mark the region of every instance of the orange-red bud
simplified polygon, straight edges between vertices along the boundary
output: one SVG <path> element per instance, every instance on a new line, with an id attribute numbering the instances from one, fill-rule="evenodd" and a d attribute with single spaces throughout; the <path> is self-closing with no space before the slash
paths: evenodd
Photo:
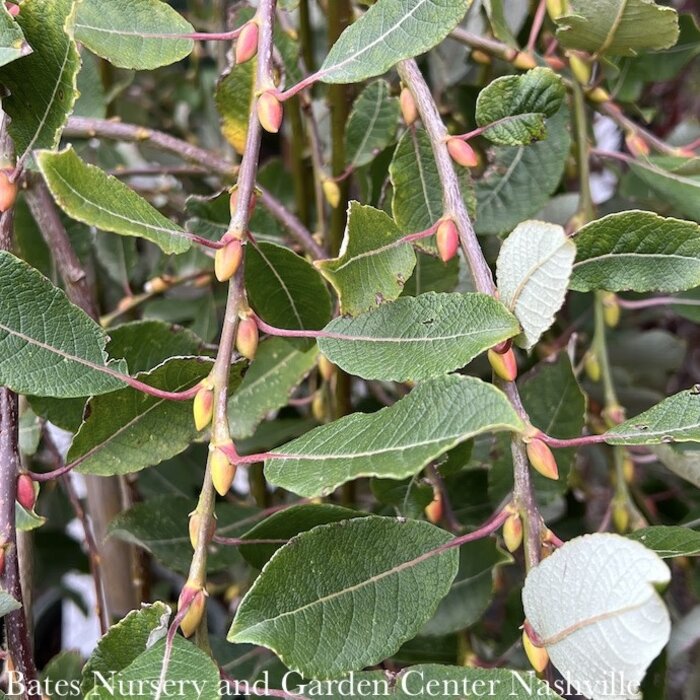
<path id="1" fill-rule="evenodd" d="M 215 447 L 212 452 L 210 459 L 210 471 L 213 485 L 219 495 L 225 496 L 230 489 L 234 479 L 236 471 L 236 465 L 231 463 L 227 454 L 219 447 Z"/>
<path id="2" fill-rule="evenodd" d="M 476 153 L 472 147 L 465 141 L 456 137 L 452 137 L 447 142 L 447 148 L 450 155 L 455 162 L 460 165 L 467 168 L 472 168 L 478 166 L 478 158 Z"/>
<path id="3" fill-rule="evenodd" d="M 532 667 L 539 673 L 543 672 L 549 661 L 548 651 L 542 646 L 537 646 L 530 637 L 527 630 L 527 626 L 524 627 L 522 640 L 523 648 Z"/>
<path id="4" fill-rule="evenodd" d="M 509 552 L 513 553 L 521 546 L 523 538 L 523 530 L 522 521 L 518 513 L 513 513 L 505 520 L 503 527 L 503 536 L 505 545 Z"/>
<path id="5" fill-rule="evenodd" d="M 554 480 L 559 479 L 558 468 L 555 457 L 547 444 L 539 438 L 533 438 L 527 445 L 527 452 L 528 458 L 533 468 L 545 477 Z"/>
<path id="6" fill-rule="evenodd" d="M 222 247 L 217 250 L 215 256 L 215 275 L 220 282 L 224 282 L 232 278 L 239 268 L 243 257 L 243 246 L 240 240 L 236 238 L 232 238 Z"/>
<path id="7" fill-rule="evenodd" d="M 403 119 L 407 126 L 410 126 L 417 121 L 419 115 L 415 101 L 411 92 L 408 88 L 403 87 L 400 94 L 400 99 L 399 97 L 401 111 Z"/>
<path id="8" fill-rule="evenodd" d="M 459 246 L 459 234 L 456 225 L 452 219 L 445 219 L 439 225 L 436 232 L 436 243 L 439 255 L 443 262 L 447 262 L 453 258 L 456 254 Z"/>
<path id="9" fill-rule="evenodd" d="M 11 182 L 9 176 L 12 170 L 0 170 L 0 212 L 3 213 L 11 208 L 14 204 L 16 200 L 18 190 L 18 186 L 16 182 Z"/>
<path id="10" fill-rule="evenodd" d="M 438 491 L 435 491 L 433 500 L 425 508 L 425 515 L 428 521 L 433 524 L 437 524 L 442 520 L 443 514 L 443 503 L 441 495 Z"/>
<path id="11" fill-rule="evenodd" d="M 545 57 L 545 61 L 550 68 L 555 71 L 560 71 L 564 69 L 566 65 L 562 59 L 557 56 L 549 56 Z"/>
<path id="12" fill-rule="evenodd" d="M 16 499 L 18 503 L 28 511 L 32 511 L 36 502 L 36 493 L 33 478 L 28 474 L 20 474 L 17 479 L 16 486 Z"/>
<path id="13" fill-rule="evenodd" d="M 240 354 L 250 360 L 254 359 L 256 354 L 259 338 L 258 326 L 255 320 L 252 316 L 240 320 L 236 337 L 236 348 Z"/>
<path id="14" fill-rule="evenodd" d="M 488 350 L 488 359 L 495 374 L 502 379 L 506 381 L 514 381 L 518 375 L 517 360 L 514 352 L 511 347 L 504 353 L 499 353 L 492 349 Z"/>
<path id="15" fill-rule="evenodd" d="M 188 581 L 181 592 L 178 603 L 178 608 L 181 610 L 186 608 L 186 612 L 180 623 L 180 627 L 185 637 L 191 637 L 199 626 L 204 616 L 206 605 L 206 594 L 204 590 L 201 586 L 193 585 Z"/>
<path id="16" fill-rule="evenodd" d="M 206 544 L 210 543 L 216 531 L 216 522 L 215 517 L 205 516 L 195 511 L 190 516 L 188 526 L 191 545 L 195 549 L 197 545 L 200 531 L 206 527 Z"/>
<path id="17" fill-rule="evenodd" d="M 211 422 L 213 415 L 214 393 L 208 386 L 202 386 L 195 396 L 193 403 L 193 413 L 196 430 L 200 431 L 206 428 Z"/>
<path id="18" fill-rule="evenodd" d="M 650 152 L 649 144 L 638 134 L 634 132 L 628 132 L 625 137 L 625 142 L 631 154 L 637 157 L 644 157 L 649 156 Z"/>
<path id="19" fill-rule="evenodd" d="M 257 113 L 260 123 L 265 130 L 271 133 L 277 133 L 280 129 L 283 117 L 283 108 L 281 103 L 270 90 L 261 94 L 257 103 Z"/>
<path id="20" fill-rule="evenodd" d="M 235 60 L 236 64 L 241 64 L 251 59 L 257 54 L 258 48 L 259 29 L 257 23 L 252 20 L 245 24 L 240 33 L 237 40 L 235 50 Z"/>

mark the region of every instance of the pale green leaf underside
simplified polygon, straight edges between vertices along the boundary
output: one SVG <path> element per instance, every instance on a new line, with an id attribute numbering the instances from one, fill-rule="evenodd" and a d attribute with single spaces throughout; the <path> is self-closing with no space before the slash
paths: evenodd
<path id="1" fill-rule="evenodd" d="M 3 66 L 15 60 L 32 52 L 32 49 L 25 40 L 23 33 L 19 26 L 10 15 L 3 4 L 0 8 L 0 66 Z"/>
<path id="2" fill-rule="evenodd" d="M 72 148 L 68 148 L 58 153 L 46 151 L 37 154 L 37 161 L 52 194 L 59 206 L 72 218 L 94 227 L 122 235 L 140 237 L 155 243 L 166 253 L 181 253 L 189 249 L 190 241 L 182 228 L 161 214 L 144 199 L 122 182 L 98 168 L 82 161 Z"/>
<path id="3" fill-rule="evenodd" d="M 400 242 L 404 234 L 387 214 L 370 206 L 365 206 L 353 201 L 349 207 L 347 223 L 340 256 L 334 259 L 319 261 L 316 266 L 337 291 L 341 306 L 341 313 L 355 315 L 368 311 L 386 301 L 393 301 L 399 297 L 416 264 L 415 254 L 410 243 Z"/>
<path id="4" fill-rule="evenodd" d="M 250 437 L 259 423 L 263 420 L 266 414 L 286 405 L 293 390 L 314 367 L 318 353 L 316 345 L 303 352 L 282 338 L 270 338 L 261 343 L 255 358 L 238 389 L 230 399 L 228 412 L 231 435 L 236 439 Z"/>
<path id="5" fill-rule="evenodd" d="M 0 589 L 0 618 L 3 617 L 9 613 L 19 609 L 23 606 L 12 596 L 4 590 Z"/>
<path id="6" fill-rule="evenodd" d="M 398 99 L 391 96 L 389 84 L 383 80 L 378 80 L 371 83 L 363 90 L 355 101 L 347 122 L 345 132 L 345 147 L 346 163 L 350 166 L 357 168 L 370 163 L 378 153 L 385 149 L 394 140 L 400 111 Z"/>
<path id="7" fill-rule="evenodd" d="M 0 70 L 0 83 L 6 87 L 10 95 L 2 100 L 3 110 L 12 118 L 9 128 L 18 156 L 36 149 L 56 147 L 62 130 L 77 98 L 76 80 L 80 67 L 80 58 L 75 43 L 69 37 L 64 28 L 73 9 L 73 0 L 33 0 L 23 3 L 17 21 L 33 51 L 20 61 L 11 62 Z"/>
<path id="8" fill-rule="evenodd" d="M 475 378 L 455 375 L 420 383 L 409 395 L 392 405 L 372 414 L 355 413 L 315 429 L 274 450 L 283 457 L 267 459 L 265 473 L 270 483 L 306 497 L 326 495 L 345 482 L 361 477 L 372 476 L 399 479 L 414 475 L 430 461 L 466 439 L 483 432 L 504 430 L 519 431 L 522 423 L 505 397 L 498 389 Z"/>
<path id="9" fill-rule="evenodd" d="M 320 70 L 320 80 L 329 83 L 344 83 L 359 82 L 386 72 L 400 61 L 423 53 L 439 43 L 455 27 L 465 14 L 472 0 L 378 0 L 365 14 L 346 29 L 331 49 Z"/>
<path id="10" fill-rule="evenodd" d="M 381 305 L 377 309 L 353 318 L 339 317 L 330 322 L 323 331 L 325 335 L 318 340 L 321 351 L 333 362 L 349 373 L 368 379 L 399 381 L 426 379 L 461 368 L 479 354 L 496 344 L 519 333 L 519 324 L 504 305 L 487 295 L 476 293 L 463 294 L 430 292 L 416 297 L 403 297 L 394 302 Z"/>
<path id="11" fill-rule="evenodd" d="M 78 308 L 70 303 L 65 294 L 36 270 L 7 252 L 0 252 L 0 383 L 22 394 L 70 398 L 105 393 L 124 386 L 125 382 L 119 375 L 127 372 L 124 361 L 109 364 L 105 349 L 107 337 L 103 329 Z"/>
<path id="12" fill-rule="evenodd" d="M 87 403 L 87 417 L 74 438 L 67 458 L 69 463 L 78 462 L 76 469 L 81 473 L 105 476 L 135 472 L 170 458 L 185 450 L 197 434 L 192 417 L 191 401 L 172 401 L 152 396 L 130 387 L 106 395 L 94 397 Z M 176 392 L 191 388 L 208 375 L 212 366 L 212 360 L 201 358 L 175 358 L 168 360 L 150 372 L 139 375 L 141 381 L 162 390 Z"/>
<path id="13" fill-rule="evenodd" d="M 138 70 L 153 69 L 176 62 L 189 54 L 192 50 L 194 43 L 191 39 L 181 39 L 177 36 L 194 32 L 193 26 L 166 3 L 159 0 L 79 0 L 74 29 L 75 38 L 93 52 L 118 67 Z"/>
<path id="14" fill-rule="evenodd" d="M 229 641 L 253 643 L 271 648 L 287 666 L 307 677 L 330 678 L 375 664 L 396 652 L 402 643 L 414 636 L 432 614 L 441 598 L 446 594 L 457 572 L 457 551 L 434 552 L 449 541 L 452 535 L 427 523 L 371 516 L 318 527 L 295 538 L 273 556 L 240 605 L 228 636 Z"/>
<path id="15" fill-rule="evenodd" d="M 608 444 L 619 445 L 649 445 L 678 442 L 700 442 L 700 387 L 696 386 L 667 398 L 657 405 L 637 416 L 605 432 L 605 440 Z"/>
<path id="16" fill-rule="evenodd" d="M 642 211 L 627 211 L 606 216 L 583 227 L 575 237 L 577 252 L 570 287 L 578 291 L 601 289 L 617 292 L 626 290 L 640 292 L 658 291 L 669 292 L 686 290 L 700 285 L 700 226 L 692 222 L 662 217 L 654 213 Z"/>
<path id="17" fill-rule="evenodd" d="M 661 6 L 650 0 L 569 0 L 569 12 L 557 20 L 558 27 L 557 36 L 563 46 L 598 54 L 621 55 L 631 56 L 643 51 L 667 49 L 675 44 L 679 34 L 678 17 L 676 11 L 670 8 Z"/>
<path id="18" fill-rule="evenodd" d="M 562 79 L 548 68 L 535 68 L 522 75 L 504 76 L 493 81 L 479 93 L 476 108 L 476 118 L 478 126 L 483 127 L 493 124 L 484 131 L 484 136 L 493 142 L 504 145 L 525 145 L 546 137 L 545 119 L 554 115 L 560 108 L 566 93 Z"/>
<path id="19" fill-rule="evenodd" d="M 700 532 L 681 526 L 653 526 L 640 529 L 630 533 L 628 537 L 639 542 L 662 558 L 670 558 L 680 556 L 700 556 Z"/>
<path id="20" fill-rule="evenodd" d="M 670 582 L 670 570 L 658 556 L 637 542 L 612 534 L 595 534 L 576 538 L 568 542 L 528 573 L 523 591 L 523 601 L 526 617 L 544 644 L 554 665 L 579 690 L 583 689 L 591 700 L 626 700 L 631 696 L 610 687 L 610 678 L 615 677 L 618 688 L 633 686 L 640 683 L 648 666 L 667 642 L 670 634 L 670 617 L 655 587 Z"/>
<path id="21" fill-rule="evenodd" d="M 515 315 L 524 331 L 517 341 L 529 350 L 551 325 L 557 312 L 563 304 L 576 251 L 574 243 L 567 237 L 563 228 L 557 225 L 538 221 L 525 221 L 517 226 L 503 243 L 497 262 L 497 276 L 500 299 Z"/>

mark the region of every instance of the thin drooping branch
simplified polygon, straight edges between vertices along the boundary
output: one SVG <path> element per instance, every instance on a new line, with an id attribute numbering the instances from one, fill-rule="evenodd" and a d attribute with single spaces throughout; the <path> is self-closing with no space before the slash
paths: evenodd
<path id="1" fill-rule="evenodd" d="M 67 125 L 63 133 L 64 137 L 89 138 L 102 138 L 128 142 L 145 143 L 204 167 L 210 172 L 230 180 L 234 180 L 238 171 L 238 166 L 210 151 L 160 131 L 136 125 L 111 120 L 73 116 L 69 118 Z M 303 249 L 315 258 L 325 257 L 323 251 L 303 223 L 266 189 L 258 186 L 261 202 L 287 229 L 291 235 Z"/>

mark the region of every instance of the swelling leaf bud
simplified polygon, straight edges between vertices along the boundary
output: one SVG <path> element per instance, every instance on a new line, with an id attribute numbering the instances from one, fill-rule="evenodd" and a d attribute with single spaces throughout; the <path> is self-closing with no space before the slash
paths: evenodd
<path id="1" fill-rule="evenodd" d="M 10 170 L 0 170 L 0 213 L 3 213 L 11 208 L 15 203 L 18 191 L 18 186 L 16 182 L 11 182 L 9 176 L 12 171 Z"/>
<path id="2" fill-rule="evenodd" d="M 584 368 L 587 375 L 591 381 L 596 382 L 600 381 L 601 375 L 601 367 L 595 351 L 589 350 L 584 357 Z"/>
<path id="3" fill-rule="evenodd" d="M 542 475 L 548 479 L 557 480 L 559 477 L 557 464 L 554 456 L 551 450 L 547 444 L 538 438 L 533 438 L 527 445 L 527 456 L 533 468 Z"/>
<path id="4" fill-rule="evenodd" d="M 205 612 L 206 604 L 206 595 L 204 590 L 199 586 L 192 585 L 189 581 L 182 590 L 178 602 L 178 610 L 186 609 L 186 613 L 180 622 L 180 627 L 184 636 L 188 637 L 192 636 L 201 623 Z"/>
<path id="5" fill-rule="evenodd" d="M 590 64 L 575 53 L 572 53 L 568 55 L 569 60 L 569 64 L 573 75 L 578 83 L 584 86 L 588 84 L 591 78 L 591 68 Z"/>
<path id="6" fill-rule="evenodd" d="M 472 168 L 478 166 L 478 158 L 473 148 L 468 143 L 461 139 L 456 137 L 452 137 L 447 142 L 447 149 L 452 159 L 461 166 L 468 168 Z"/>
<path id="7" fill-rule="evenodd" d="M 200 531 L 204 526 L 206 529 L 206 543 L 208 544 L 212 541 L 216 528 L 216 521 L 214 517 L 207 517 L 195 511 L 190 516 L 188 525 L 190 541 L 193 549 L 196 549 Z"/>
<path id="8" fill-rule="evenodd" d="M 410 126 L 418 120 L 419 114 L 411 91 L 407 88 L 403 87 L 400 94 L 400 106 L 403 119 L 407 126 Z"/>
<path id="9" fill-rule="evenodd" d="M 257 349 L 259 338 L 258 326 L 255 320 L 252 316 L 240 320 L 236 337 L 236 348 L 241 355 L 252 361 L 255 357 Z"/>
<path id="10" fill-rule="evenodd" d="M 198 431 L 204 430 L 211 422 L 213 415 L 214 394 L 213 390 L 206 386 L 202 386 L 195 396 L 193 403 L 193 413 L 195 426 Z"/>
<path id="11" fill-rule="evenodd" d="M 318 365 L 319 372 L 324 381 L 329 382 L 332 378 L 335 372 L 335 366 L 324 354 L 319 354 Z"/>
<path id="12" fill-rule="evenodd" d="M 36 503 L 36 492 L 34 482 L 30 475 L 25 473 L 18 476 L 16 484 L 16 499 L 19 504 L 28 511 L 32 511 Z"/>
<path id="13" fill-rule="evenodd" d="M 503 527 L 503 536 L 505 545 L 508 551 L 512 553 L 518 550 L 522 543 L 523 537 L 523 530 L 522 521 L 518 513 L 513 513 L 505 520 Z"/>
<path id="14" fill-rule="evenodd" d="M 438 491 L 435 491 L 433 500 L 425 508 L 425 515 L 428 521 L 433 524 L 437 524 L 442 520 L 443 514 L 443 503 L 441 495 Z"/>
<path id="15" fill-rule="evenodd" d="M 259 29 L 257 23 L 252 20 L 245 24 L 240 33 L 237 40 L 235 50 L 235 64 L 241 64 L 251 59 L 257 54 L 258 46 Z"/>
<path id="16" fill-rule="evenodd" d="M 527 627 L 523 631 L 522 641 L 524 650 L 530 663 L 536 672 L 540 673 L 544 671 L 549 661 L 548 653 L 544 647 L 539 647 L 534 644 L 527 632 Z"/>
<path id="17" fill-rule="evenodd" d="M 214 447 L 210 460 L 210 471 L 213 485 L 218 494 L 222 496 L 226 495 L 230 489 L 233 482 L 236 471 L 236 465 L 231 463 L 226 453 L 218 447 Z"/>
<path id="18" fill-rule="evenodd" d="M 616 295 L 613 293 L 606 293 L 602 299 L 604 323 L 610 328 L 614 328 L 619 324 L 620 316 L 620 307 L 617 301 Z"/>
<path id="19" fill-rule="evenodd" d="M 488 352 L 488 359 L 495 374 L 502 379 L 506 381 L 514 381 L 518 375 L 517 360 L 514 352 L 511 347 L 504 353 L 499 353 L 491 349 Z"/>
<path id="20" fill-rule="evenodd" d="M 456 225 L 452 219 L 445 219 L 439 225 L 436 234 L 436 243 L 439 255 L 443 262 L 447 262 L 453 258 L 456 254 L 459 246 L 459 236 Z"/>
<path id="21" fill-rule="evenodd" d="M 322 190 L 327 201 L 332 208 L 337 208 L 340 202 L 341 196 L 341 192 L 337 183 L 331 179 L 324 179 L 322 183 Z"/>
<path id="22" fill-rule="evenodd" d="M 512 61 L 512 65 L 516 68 L 520 70 L 529 70 L 537 67 L 537 63 L 533 56 L 525 52 L 519 52 Z"/>
<path id="23" fill-rule="evenodd" d="M 225 243 L 225 245 L 217 250 L 215 256 L 215 275 L 220 282 L 225 282 L 232 278 L 240 266 L 243 256 L 243 247 L 241 242 L 238 238 L 234 238 Z"/>
<path id="24" fill-rule="evenodd" d="M 262 128 L 270 133 L 278 133 L 283 119 L 283 108 L 281 103 L 270 90 L 261 94 L 257 102 L 257 113 Z"/>

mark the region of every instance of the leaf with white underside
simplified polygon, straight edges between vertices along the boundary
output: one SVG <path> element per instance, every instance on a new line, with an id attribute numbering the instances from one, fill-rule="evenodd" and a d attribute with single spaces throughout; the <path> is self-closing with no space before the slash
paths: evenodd
<path id="1" fill-rule="evenodd" d="M 464 16 L 472 0 L 378 0 L 367 12 L 344 31 L 329 52 L 319 72 L 319 79 L 327 83 L 354 83 L 385 73 L 401 60 L 419 55 L 439 44 Z"/>
<path id="2" fill-rule="evenodd" d="M 269 338 L 261 343 L 256 354 L 255 362 L 251 364 L 240 386 L 230 398 L 228 414 L 231 434 L 236 440 L 249 437 L 254 433 L 255 429 L 268 413 L 286 405 L 293 390 L 305 377 L 315 365 L 318 353 L 316 346 L 302 351 L 282 338 Z"/>
<path id="3" fill-rule="evenodd" d="M 77 77 L 80 67 L 80 57 L 74 41 L 69 37 L 64 28 L 73 9 L 73 0 L 34 0 L 23 3 L 16 21 L 33 51 L 20 61 L 14 61 L 0 68 L 0 83 L 11 93 L 2 100 L 2 109 L 11 119 L 8 129 L 18 155 L 25 155 L 36 149 L 56 147 L 63 128 L 77 97 Z"/>
<path id="4" fill-rule="evenodd" d="M 520 75 L 504 76 L 493 81 L 479 93 L 476 108 L 476 119 L 478 127 L 486 127 L 483 135 L 492 142 L 504 145 L 525 145 L 546 137 L 546 118 L 554 115 L 560 108 L 566 94 L 562 78 L 549 69 L 539 67 Z"/>
<path id="5" fill-rule="evenodd" d="M 274 555 L 241 603 L 228 635 L 229 641 L 236 643 L 248 642 L 264 646 L 275 652 L 287 667 L 307 677 L 329 678 L 376 664 L 396 652 L 402 643 L 413 637 L 432 614 L 440 600 L 447 592 L 457 572 L 458 558 L 456 550 L 441 550 L 452 538 L 450 534 L 427 523 L 370 516 L 317 527 L 294 538 Z"/>
<path id="6" fill-rule="evenodd" d="M 523 333 L 515 341 L 527 349 L 531 349 L 541 336 L 551 325 L 557 312 L 563 304 L 577 248 L 561 226 L 537 221 L 527 221 L 518 225 L 503 243 L 497 262 L 497 276 L 500 299 L 515 315 L 522 327 Z"/>
<path id="7" fill-rule="evenodd" d="M 192 419 L 192 406 L 190 401 L 174 401 L 149 395 L 128 386 L 111 394 L 91 398 L 86 407 L 86 418 L 75 436 L 67 457 L 68 463 L 78 462 L 77 472 L 102 476 L 135 472 L 174 456 L 185 450 L 198 433 Z M 193 387 L 210 373 L 213 363 L 209 358 L 181 358 L 173 357 L 149 372 L 137 376 L 143 383 L 166 391 L 179 392 Z M 240 365 L 231 373 L 234 387 L 240 379 Z"/>
<path id="8" fill-rule="evenodd" d="M 71 146 L 60 152 L 43 151 L 37 154 L 37 162 L 51 192 L 58 205 L 73 219 L 105 231 L 110 231 L 121 235 L 140 237 L 155 243 L 166 253 L 183 253 L 191 247 L 188 234 L 178 225 L 161 214 L 144 199 L 122 182 L 95 166 L 85 163 L 75 152 Z"/>
<path id="9" fill-rule="evenodd" d="M 568 681 L 592 700 L 626 700 L 634 695 L 615 689 L 623 687 L 636 689 L 650 664 L 669 640 L 671 618 L 656 588 L 670 582 L 670 570 L 659 557 L 639 543 L 614 534 L 592 534 L 570 540 L 528 573 L 523 591 L 523 601 L 526 617 L 545 647 L 553 664 Z M 615 687 L 611 687 L 611 678 L 615 678 Z"/>
<path id="10" fill-rule="evenodd" d="M 389 169 L 389 174 L 393 188 L 392 207 L 392 215 L 398 227 L 406 234 L 415 233 L 426 230 L 439 221 L 443 214 L 443 192 L 430 139 L 424 128 L 406 129 L 395 150 Z M 474 198 L 469 169 L 455 165 L 463 198 L 470 212 L 474 211 Z M 437 249 L 433 236 L 414 241 L 416 248 L 437 256 Z"/>
<path id="11" fill-rule="evenodd" d="M 347 122 L 345 132 L 345 152 L 347 166 L 358 168 L 371 162 L 375 156 L 394 141 L 400 111 L 398 99 L 391 96 L 389 84 L 383 80 L 378 80 L 371 83 L 363 90 L 355 101 Z"/>
<path id="12" fill-rule="evenodd" d="M 670 558 L 680 556 L 700 556 L 700 532 L 681 526 L 650 526 L 631 532 L 627 537 L 639 542 L 662 558 Z"/>
<path id="13" fill-rule="evenodd" d="M 104 330 L 79 308 L 71 304 L 65 294 L 39 272 L 11 254 L 3 251 L 0 255 L 0 384 L 22 394 L 70 398 L 101 394 L 123 387 L 125 383 L 121 375 L 128 371 L 123 361 L 109 363 L 105 349 L 108 338 Z"/>
<path id="14" fill-rule="evenodd" d="M 678 476 L 691 483 L 698 488 L 700 488 L 700 449 L 687 443 L 677 445 L 661 444 L 650 447 L 650 450 L 665 467 Z"/>
<path id="15" fill-rule="evenodd" d="M 141 70 L 152 69 L 173 63 L 189 55 L 195 42 L 180 35 L 194 32 L 192 25 L 165 2 L 158 0 L 79 0 L 74 29 L 75 38 L 94 53 L 121 68 Z"/>
<path id="16" fill-rule="evenodd" d="M 416 297 L 403 297 L 354 318 L 338 317 L 327 325 L 318 341 L 321 351 L 334 363 L 347 372 L 364 378 L 391 381 L 419 380 L 437 376 L 463 367 L 475 357 L 494 345 L 517 334 L 519 326 L 514 316 L 499 302 L 488 295 L 477 293 L 462 294 L 429 292 Z"/>
<path id="17" fill-rule="evenodd" d="M 679 392 L 639 415 L 609 430 L 604 434 L 605 442 L 614 445 L 649 445 L 678 442 L 700 442 L 700 384 L 695 387 Z"/>
<path id="18" fill-rule="evenodd" d="M 0 589 L 0 617 L 2 617 L 13 611 L 20 609 L 22 606 L 16 599 L 4 590 Z"/>
<path id="19" fill-rule="evenodd" d="M 32 52 L 32 48 L 26 41 L 23 33 L 19 26 L 14 20 L 4 5 L 0 5 L 0 66 L 3 66 Z"/>
<path id="20" fill-rule="evenodd" d="M 502 392 L 491 385 L 472 377 L 452 375 L 420 383 L 408 396 L 373 414 L 355 413 L 317 428 L 273 451 L 281 456 L 269 458 L 265 465 L 265 473 L 270 483 L 305 497 L 326 495 L 345 482 L 361 477 L 371 476 L 400 479 L 415 475 L 429 462 L 456 445 L 477 434 L 493 431 L 519 431 L 522 423 Z"/>
<path id="21" fill-rule="evenodd" d="M 404 234 L 385 212 L 353 201 L 349 206 L 347 223 L 340 256 L 334 259 L 319 261 L 316 265 L 324 276 L 334 287 L 338 294 L 343 314 L 355 315 L 368 311 L 386 301 L 392 301 L 399 297 L 406 281 L 412 273 L 416 263 L 416 256 L 410 243 L 402 242 Z"/>
<path id="22" fill-rule="evenodd" d="M 679 34 L 678 17 L 676 11 L 671 8 L 661 6 L 650 0 L 569 0 L 568 12 L 556 20 L 558 26 L 557 37 L 563 46 L 598 54 L 632 56 L 644 51 L 665 49 L 675 45 Z"/>
<path id="23" fill-rule="evenodd" d="M 692 222 L 663 217 L 647 211 L 628 211 L 608 215 L 583 227 L 574 237 L 577 253 L 569 288 L 579 291 L 597 290 L 647 292 L 651 291 L 670 292 L 687 290 L 700 284 L 700 226 Z"/>

